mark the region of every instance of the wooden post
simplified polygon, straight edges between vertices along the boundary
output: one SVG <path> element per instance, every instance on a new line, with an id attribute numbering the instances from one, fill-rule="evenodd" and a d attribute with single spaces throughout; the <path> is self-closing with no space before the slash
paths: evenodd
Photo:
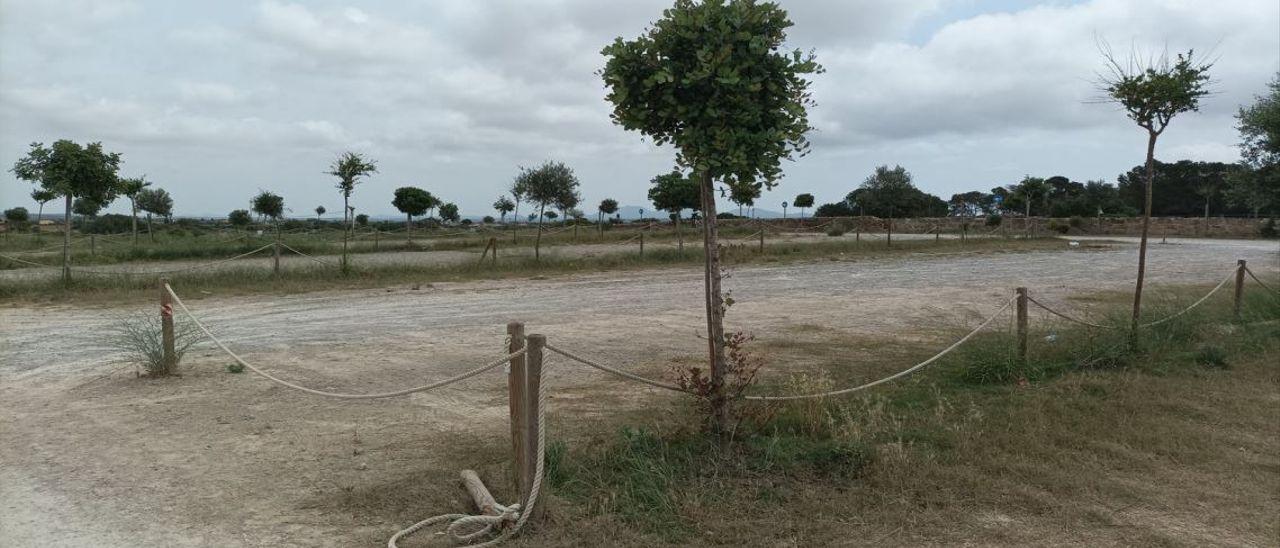
<path id="1" fill-rule="evenodd" d="M 280 276 L 280 245 L 278 241 L 273 242 L 273 272 L 275 276 Z"/>
<path id="2" fill-rule="evenodd" d="M 1028 308 L 1027 287 L 1019 287 L 1016 289 L 1017 301 L 1017 348 L 1018 364 L 1023 365 L 1027 364 L 1028 341 Z"/>
<path id="3" fill-rule="evenodd" d="M 762 255 L 764 253 L 765 237 L 765 231 L 763 225 L 759 233 L 759 251 Z"/>
<path id="4" fill-rule="evenodd" d="M 527 498 L 530 493 L 536 473 L 537 461 L 538 431 L 545 426 L 541 424 L 539 418 L 541 377 L 543 362 L 543 352 L 546 342 L 545 335 L 532 334 L 527 336 L 528 350 L 526 364 L 526 381 L 524 393 L 525 403 L 525 419 L 526 428 L 525 449 L 526 483 L 521 486 L 521 501 L 523 511 L 530 512 L 530 519 L 536 521 L 542 517 L 545 497 L 540 497 L 533 507 L 529 507 Z"/>
<path id="5" fill-rule="evenodd" d="M 374 236 L 374 251 L 379 251 L 380 230 L 375 229 Z"/>
<path id="6" fill-rule="evenodd" d="M 514 459 L 513 468 L 513 475 L 515 487 L 518 493 L 522 493 L 525 482 L 525 433 L 527 429 L 525 417 L 526 356 L 511 358 L 508 369 L 509 409 Z M 525 347 L 525 328 L 522 322 L 511 322 L 507 324 L 508 342 L 508 353 L 514 353 Z"/>
<path id="7" fill-rule="evenodd" d="M 177 361 L 175 347 L 175 330 L 174 326 L 172 298 L 167 288 L 168 278 L 160 278 L 160 306 L 162 334 L 162 346 L 163 366 L 165 374 L 172 372 L 175 367 Z"/>
<path id="8" fill-rule="evenodd" d="M 935 243 L 941 242 L 940 241 L 940 228 L 936 227 L 935 228 Z"/>
<path id="9" fill-rule="evenodd" d="M 639 233 L 639 253 L 640 257 L 643 257 L 644 249 L 644 232 Z"/>
<path id="10" fill-rule="evenodd" d="M 498 515 L 497 502 L 487 488 L 483 483 L 476 472 L 468 469 L 460 471 L 460 476 L 465 488 L 471 496 L 477 508 L 481 514 L 488 515 Z"/>
<path id="11" fill-rule="evenodd" d="M 1239 321 L 1242 315 L 1243 291 L 1245 279 L 1246 263 L 1245 259 L 1239 259 L 1236 272 L 1234 298 L 1234 318 Z"/>
<path id="12" fill-rule="evenodd" d="M 96 234 L 90 234 L 91 248 L 91 256 L 96 256 Z"/>
<path id="13" fill-rule="evenodd" d="M 496 237 L 490 237 L 490 246 L 492 250 L 491 262 L 491 266 L 496 267 L 497 253 L 497 241 Z"/>

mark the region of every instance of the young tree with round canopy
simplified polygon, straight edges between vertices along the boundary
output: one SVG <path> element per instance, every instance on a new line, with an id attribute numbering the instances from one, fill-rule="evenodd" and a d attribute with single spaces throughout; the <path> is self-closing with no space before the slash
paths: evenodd
<path id="1" fill-rule="evenodd" d="M 676 165 L 691 171 L 700 188 L 705 254 L 705 295 L 712 394 L 711 428 L 717 435 L 726 433 L 728 404 L 724 391 L 725 363 L 724 311 L 713 183 L 719 180 L 731 186 L 760 184 L 772 188 L 782 176 L 780 161 L 805 155 L 810 145 L 804 135 L 811 129 L 805 109 L 812 105 L 808 76 L 822 71 L 811 54 L 782 50 L 790 22 L 785 11 L 773 3 L 759 3 L 749 0 L 677 0 L 644 34 L 632 40 L 617 39 L 602 50 L 608 61 L 600 73 L 608 90 L 607 100 L 613 104 L 612 120 L 626 129 L 638 131 L 652 138 L 657 145 L 671 144 L 677 149 Z"/>
<path id="2" fill-rule="evenodd" d="M 1103 55 L 1109 74 L 1102 77 L 1099 84 L 1108 101 L 1122 106 L 1128 117 L 1147 132 L 1145 199 L 1130 332 L 1130 348 L 1137 347 L 1137 332 L 1140 316 L 1152 202 L 1156 140 L 1166 129 L 1174 117 L 1181 113 L 1198 111 L 1200 100 L 1209 94 L 1209 73 L 1212 63 L 1195 62 L 1193 49 L 1170 60 L 1167 54 L 1146 65 L 1141 62 L 1138 55 L 1129 56 L 1129 61 L 1122 62 L 1104 46 Z"/>
<path id="3" fill-rule="evenodd" d="M 453 223 L 460 221 L 460 215 L 458 206 L 454 203 L 450 202 L 439 205 L 440 216 L 442 221 Z"/>
<path id="4" fill-rule="evenodd" d="M 698 183 L 677 171 L 654 177 L 651 181 L 651 186 L 648 192 L 649 199 L 657 209 L 669 212 L 672 217 L 678 240 L 678 250 L 683 252 L 683 238 L 680 221 L 680 213 L 686 209 L 697 211 L 701 209 L 701 200 Z"/>
<path id="5" fill-rule="evenodd" d="M 424 215 L 435 204 L 435 198 L 426 190 L 415 187 L 402 187 L 395 190 L 392 205 L 407 216 L 406 227 L 406 234 L 412 234 L 412 217 Z"/>
<path id="6" fill-rule="evenodd" d="M 262 189 L 259 194 L 254 197 L 251 202 L 251 208 L 253 212 L 264 218 L 272 220 L 277 234 L 279 234 L 279 221 L 283 216 L 285 210 L 283 197 Z"/>
<path id="7" fill-rule="evenodd" d="M 350 232 L 354 227 L 353 209 L 349 202 L 355 186 L 360 183 L 368 176 L 377 172 L 376 162 L 358 153 L 348 151 L 340 155 L 331 165 L 330 169 L 327 173 L 339 179 L 336 187 L 343 196 L 344 204 L 344 227 L 343 252 L 341 266 L 344 273 L 348 271 L 348 241 Z"/>
<path id="8" fill-rule="evenodd" d="M 17 161 L 11 170 L 20 179 L 39 184 L 42 189 L 65 199 L 63 258 L 63 282 L 71 282 L 70 237 L 73 199 L 82 198 L 105 204 L 113 200 L 119 188 L 118 173 L 121 156 L 117 153 L 106 153 L 99 142 L 82 145 L 64 139 L 55 142 L 52 146 L 46 147 L 41 143 L 33 143 L 27 155 Z"/>
<path id="9" fill-rule="evenodd" d="M 537 216 L 538 230 L 535 242 L 535 261 L 540 260 L 540 243 L 543 230 L 543 219 L 548 217 L 547 206 L 556 206 L 570 203 L 575 204 L 579 201 L 577 188 L 579 183 L 571 168 L 560 162 L 547 161 L 539 167 L 530 169 L 522 168 L 513 185 L 527 200 L 538 205 L 539 209 Z"/>
<path id="10" fill-rule="evenodd" d="M 125 178 L 120 180 L 120 193 L 130 199 L 131 215 L 132 243 L 136 246 L 138 239 L 138 231 L 137 214 L 139 209 L 138 204 L 138 197 L 139 193 L 152 184 L 145 180 L 145 175 L 137 178 Z"/>
<path id="11" fill-rule="evenodd" d="M 173 203 L 173 199 L 167 191 L 159 188 L 146 188 L 139 192 L 137 196 L 137 200 L 138 208 L 146 213 L 146 222 L 150 238 L 154 243 L 155 237 L 152 228 L 152 216 L 157 215 L 167 219 L 172 216 Z"/>
<path id="12" fill-rule="evenodd" d="M 805 214 L 805 210 L 813 206 L 814 204 L 814 196 L 809 193 L 803 193 L 796 196 L 791 205 L 801 209 L 800 217 L 803 219 Z"/>
<path id="13" fill-rule="evenodd" d="M 506 214 L 513 212 L 515 209 L 515 205 L 513 201 L 504 195 L 501 195 L 493 204 L 493 208 L 500 213 L 500 222 L 505 223 Z"/>
<path id="14" fill-rule="evenodd" d="M 248 210 L 240 209 L 232 210 L 228 215 L 228 222 L 234 227 L 238 229 L 249 226 L 252 222 L 251 214 Z"/>
<path id="15" fill-rule="evenodd" d="M 607 198 L 602 200 L 598 206 L 598 223 L 600 232 L 600 236 L 603 240 L 603 235 L 605 222 L 604 220 L 607 216 L 612 215 L 618 211 L 619 207 L 617 200 L 611 198 Z"/>

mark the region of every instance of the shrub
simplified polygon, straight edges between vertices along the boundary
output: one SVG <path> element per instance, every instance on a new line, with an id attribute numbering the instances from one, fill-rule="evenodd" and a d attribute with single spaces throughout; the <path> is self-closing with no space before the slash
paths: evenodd
<path id="1" fill-rule="evenodd" d="M 1069 227 L 1077 229 L 1082 229 L 1085 223 L 1084 217 L 1078 216 L 1072 216 L 1068 221 Z"/>
<path id="2" fill-rule="evenodd" d="M 997 214 L 993 214 L 988 216 L 986 222 L 986 226 L 993 227 L 999 227 L 1002 223 L 1002 216 Z"/>
<path id="3" fill-rule="evenodd" d="M 757 374 L 763 363 L 763 359 L 748 349 L 747 344 L 755 338 L 740 331 L 725 336 L 725 371 L 723 392 L 720 396 L 730 401 L 738 401 L 747 389 L 755 383 Z M 713 388 L 710 373 L 701 366 L 672 366 L 672 373 L 676 380 L 677 385 L 694 397 L 694 404 L 706 427 L 712 424 L 712 414 L 719 402 Z M 752 408 L 739 404 L 729 406 L 731 416 L 729 430 L 733 430 L 752 412 Z M 731 297 L 726 297 L 726 307 L 732 304 Z"/>
<path id="4" fill-rule="evenodd" d="M 244 373 L 245 367 L 238 362 L 234 362 L 227 365 L 226 369 L 229 373 L 236 374 Z"/>
<path id="5" fill-rule="evenodd" d="M 491 224 L 495 222 L 497 220 L 492 216 L 488 216 L 488 215 L 483 217 L 482 221 L 486 224 Z"/>
<path id="6" fill-rule="evenodd" d="M 199 341 L 199 335 L 192 324 L 175 319 L 175 362 L 167 365 L 163 357 L 162 328 L 160 317 L 149 309 L 144 312 L 138 312 L 132 315 L 119 316 L 106 332 L 104 344 L 124 354 L 126 360 L 142 367 L 146 376 L 166 376 L 176 373 L 176 367 L 189 348 Z"/>
<path id="7" fill-rule="evenodd" d="M 1260 224 L 1259 231 L 1260 236 L 1267 238 L 1275 238 L 1280 235 L 1280 229 L 1277 228 L 1277 223 L 1275 218 L 1270 218 Z"/>
<path id="8" fill-rule="evenodd" d="M 1228 368 L 1227 352 L 1220 346 L 1208 344 L 1204 344 L 1199 346 L 1196 352 L 1196 362 L 1201 365 L 1208 367 L 1222 369 Z"/>
<path id="9" fill-rule="evenodd" d="M 1062 223 L 1056 220 L 1050 220 L 1048 224 L 1048 230 L 1056 232 L 1060 234 L 1064 234 L 1068 233 L 1071 227 L 1068 224 Z"/>
<path id="10" fill-rule="evenodd" d="M 827 235 L 833 237 L 837 237 L 845 235 L 847 233 L 847 229 L 841 224 L 834 224 L 827 230 Z"/>

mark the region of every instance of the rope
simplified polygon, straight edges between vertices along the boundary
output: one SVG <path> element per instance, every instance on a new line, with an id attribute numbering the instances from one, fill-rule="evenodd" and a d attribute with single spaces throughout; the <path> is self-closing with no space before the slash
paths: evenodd
<path id="1" fill-rule="evenodd" d="M 924 361 L 890 376 L 858 386 L 819 393 L 783 396 L 745 396 L 746 400 L 767 401 L 777 401 L 822 398 L 836 396 L 863 390 L 903 377 L 925 367 L 946 355 L 960 346 L 986 327 L 1012 305 L 1017 297 L 1010 299 L 992 315 L 970 332 L 945 349 Z"/>
<path id="2" fill-rule="evenodd" d="M 1233 268 L 1231 273 L 1221 282 L 1201 298 L 1183 310 L 1161 319 L 1139 325 L 1138 327 L 1150 327 L 1164 323 L 1180 316 L 1195 308 L 1207 300 L 1211 296 L 1219 290 L 1229 281 L 1234 277 L 1236 270 Z"/>
<path id="3" fill-rule="evenodd" d="M 1246 266 L 1245 269 L 1246 273 L 1248 273 L 1250 277 L 1267 291 L 1270 292 L 1275 292 L 1266 284 Z"/>
<path id="4" fill-rule="evenodd" d="M 548 343 L 544 346 L 546 350 L 557 353 L 569 359 L 600 370 L 638 382 L 656 387 L 679 392 L 687 392 L 686 390 L 677 386 L 664 383 L 643 377 L 578 356 L 567 351 L 563 350 Z"/>
<path id="5" fill-rule="evenodd" d="M 1067 315 L 1052 308 L 1040 302 L 1033 297 L 1027 296 L 1028 301 L 1050 313 L 1068 321 L 1089 327 L 1103 329 L 1119 329 L 1115 326 L 1096 324 Z"/>
<path id="6" fill-rule="evenodd" d="M 165 289 L 179 307 L 211 341 L 242 366 L 273 382 L 292 389 L 320 396 L 342 399 L 376 399 L 402 396 L 446 386 L 469 378 L 502 365 L 511 359 L 523 355 L 527 350 L 522 349 L 493 362 L 452 377 L 430 384 L 391 392 L 364 394 L 354 394 L 323 391 L 305 387 L 277 378 L 247 362 L 214 335 L 209 330 L 189 309 L 168 283 L 164 285 Z"/>
<path id="7" fill-rule="evenodd" d="M 483 548 L 496 545 L 512 537 L 525 525 L 531 513 L 521 510 L 535 507 L 542 487 L 545 469 L 545 416 L 548 400 L 548 379 L 547 372 L 551 364 L 549 360 L 544 362 L 540 377 L 537 423 L 538 422 L 535 473 L 528 498 L 523 507 L 519 503 L 507 506 L 495 503 L 498 515 L 443 514 L 429 518 L 414 524 L 394 534 L 388 541 L 387 548 L 398 548 L 397 541 L 428 526 L 444 523 L 448 523 L 445 532 L 450 535 L 458 542 L 466 544 L 491 533 L 497 528 L 502 532 L 484 543 L 468 545 L 472 548 Z M 464 529 L 479 525 L 479 529 L 469 532 Z M 506 528 L 503 526 L 514 520 L 514 526 Z"/>
<path id="8" fill-rule="evenodd" d="M 296 254 L 318 263 L 327 266 L 334 267 L 339 266 L 329 261 L 326 261 L 299 251 L 280 241 L 280 245 L 286 249 Z"/>
<path id="9" fill-rule="evenodd" d="M 167 270 L 134 272 L 132 271 L 107 271 L 77 268 L 72 268 L 73 272 L 103 275 L 146 275 L 167 274 L 184 272 L 202 269 L 237 260 L 260 252 L 271 247 L 272 244 L 268 244 L 261 247 L 245 253 L 231 257 L 214 261 L 181 268 Z"/>

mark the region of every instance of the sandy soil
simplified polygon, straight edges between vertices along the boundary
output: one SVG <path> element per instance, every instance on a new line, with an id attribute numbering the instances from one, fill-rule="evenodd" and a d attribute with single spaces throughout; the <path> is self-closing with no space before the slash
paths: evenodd
<path id="1" fill-rule="evenodd" d="M 178 379 L 140 380 L 101 341 L 113 318 L 132 309 L 61 306 L 0 308 L 0 500 L 0 546 L 344 546 L 381 544 L 394 531 L 421 517 L 465 508 L 452 481 L 424 484 L 424 478 L 449 479 L 476 447 L 501 446 L 507 434 L 504 376 L 495 372 L 440 391 L 393 400 L 355 402 L 320 399 L 280 388 L 254 376 L 226 374 L 227 358 L 206 344 L 191 352 Z M 507 320 L 520 320 L 555 344 L 653 375 L 672 360 L 701 353 L 701 273 L 691 269 L 665 269 L 547 279 L 471 282 L 423 287 L 323 292 L 272 298 L 187 295 L 193 310 L 246 358 L 308 386 L 357 392 L 394 389 L 438 379 L 501 356 Z M 725 283 L 738 303 L 730 311 L 730 326 L 757 332 L 813 328 L 848 334 L 880 333 L 964 325 L 994 310 L 1016 285 L 1026 285 L 1048 302 L 1063 303 L 1070 294 L 1129 287 L 1136 256 L 1132 244 L 1070 248 L 1064 242 L 1062 250 L 1019 254 L 920 254 L 894 258 L 743 267 L 732 271 Z M 1173 240 L 1151 248 L 1149 286 L 1218 282 L 1241 257 L 1266 276 L 1280 274 L 1280 250 L 1274 242 Z M 667 397 L 563 363 L 554 369 L 557 420 L 586 420 L 603 406 L 651 404 Z"/>

